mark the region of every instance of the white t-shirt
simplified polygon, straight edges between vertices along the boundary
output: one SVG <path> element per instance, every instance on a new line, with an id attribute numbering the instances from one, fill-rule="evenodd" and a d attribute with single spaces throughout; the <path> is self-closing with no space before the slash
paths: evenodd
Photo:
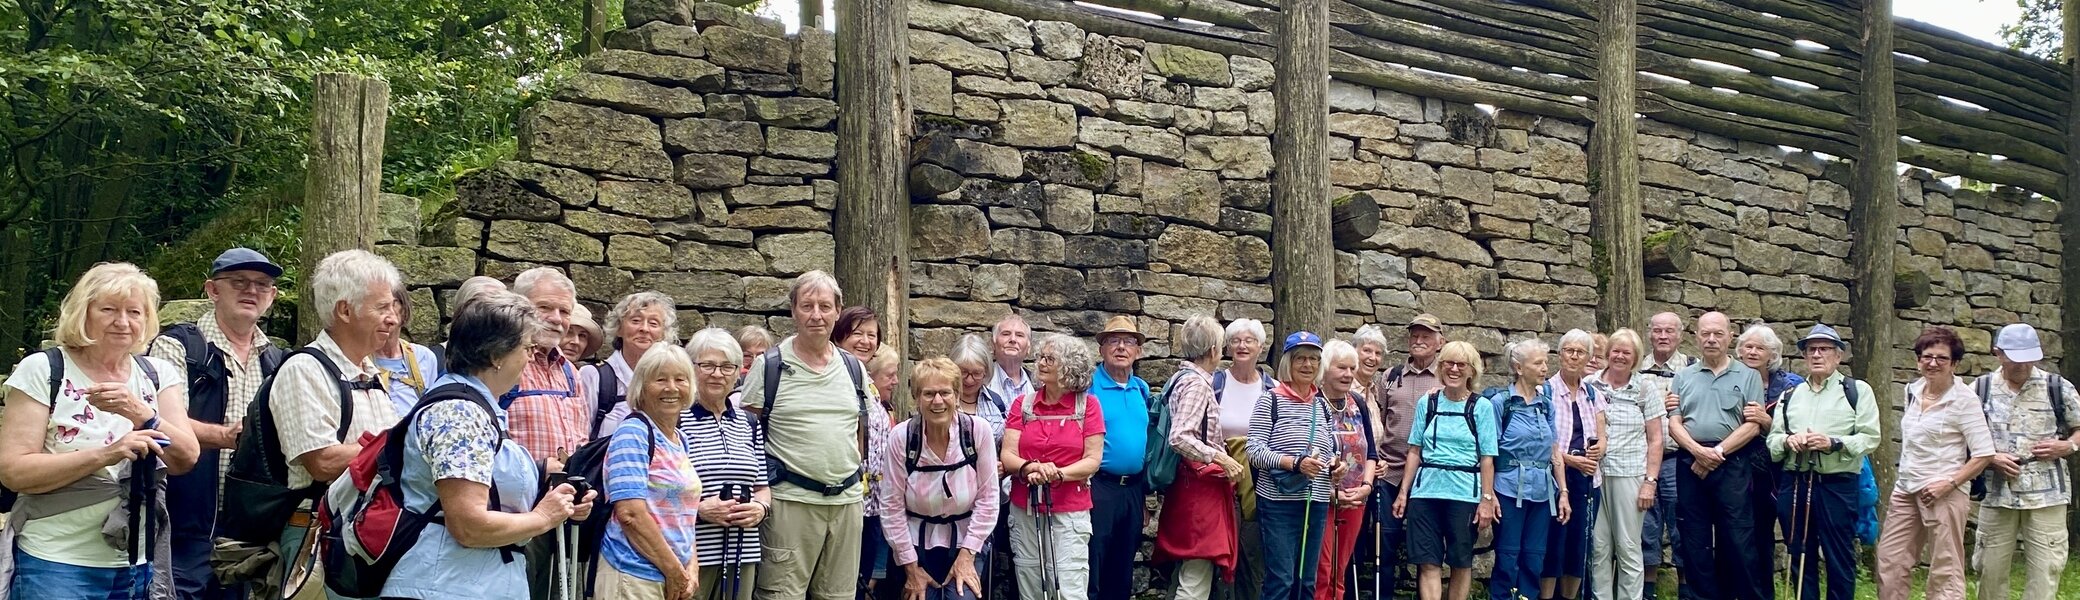
<path id="1" fill-rule="evenodd" d="M 1263 376 L 1261 372 L 1256 380 L 1248 383 L 1241 383 L 1229 373 L 1218 398 L 1220 405 L 1220 423 L 1223 436 L 1227 438 L 1246 437 L 1248 433 L 1250 420 L 1257 401 L 1265 392 Z"/>
<path id="2" fill-rule="evenodd" d="M 135 428 L 128 418 L 94 409 L 85 399 L 84 391 L 95 383 L 77 366 L 68 352 L 64 361 L 64 380 L 55 405 L 50 406 L 50 363 L 38 352 L 21 360 L 3 385 L 20 391 L 34 401 L 51 408 L 50 422 L 46 426 L 45 451 L 53 454 L 97 450 L 109 446 Z M 101 533 L 104 521 L 121 500 L 111 499 L 101 503 L 25 523 L 19 535 L 20 550 L 39 559 L 68 565 L 97 568 L 117 568 L 143 563 L 141 554 L 138 563 L 127 562 L 124 550 L 106 544 Z M 146 360 L 156 370 L 160 384 L 154 391 L 146 374 L 132 364 L 128 384 L 131 392 L 156 409 L 158 396 L 169 390 L 185 386 L 175 364 L 149 356 Z M 122 463 L 102 469 L 102 474 L 112 480 L 121 476 Z"/>

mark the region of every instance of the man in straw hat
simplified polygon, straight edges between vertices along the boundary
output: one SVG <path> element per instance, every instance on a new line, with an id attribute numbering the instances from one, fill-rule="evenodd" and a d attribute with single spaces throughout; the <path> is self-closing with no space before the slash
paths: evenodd
<path id="1" fill-rule="evenodd" d="M 1143 477 L 1145 452 L 1148 446 L 1150 385 L 1133 373 L 1135 364 L 1141 356 L 1146 336 L 1139 332 L 1134 317 L 1124 315 L 1111 317 L 1097 337 L 1101 362 L 1093 377 L 1090 393 L 1099 400 L 1105 424 L 1105 443 L 1099 471 L 1091 480 L 1094 504 L 1090 548 L 1090 599 L 1095 600 L 1126 600 L 1133 589 L 1133 562 L 1141 544 L 1147 486 Z"/>

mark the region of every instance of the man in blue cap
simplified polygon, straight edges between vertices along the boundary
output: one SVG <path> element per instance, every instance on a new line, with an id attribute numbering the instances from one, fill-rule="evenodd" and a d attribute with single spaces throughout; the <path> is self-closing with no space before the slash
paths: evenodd
<path id="1" fill-rule="evenodd" d="M 1985 494 L 1980 506 L 1978 548 L 1974 554 L 1981 579 L 1978 587 L 1980 600 L 2006 600 L 2009 594 L 2009 572 L 2019 551 L 2026 563 L 2023 600 L 2049 600 L 2057 594 L 2068 548 L 2067 507 L 2074 501 L 2067 459 L 2080 451 L 2080 395 L 2070 381 L 2037 367 L 2044 355 L 2037 331 L 2027 323 L 2003 326 L 1994 342 L 1994 354 L 2002 366 L 1974 382 L 1992 435 L 1995 454 L 1985 472 Z"/>
<path id="2" fill-rule="evenodd" d="M 1799 578 L 1797 598 L 1818 599 L 1821 571 L 1827 575 L 1827 600 L 1848 600 L 1855 597 L 1856 539 L 1861 474 L 1865 457 L 1880 444 L 1879 402 L 1868 383 L 1844 376 L 1839 370 L 1846 346 L 1836 330 L 1823 324 L 1816 324 L 1799 343 L 1808 371 L 1805 383 L 1793 387 L 1777 402 L 1766 442 L 1773 460 L 1782 463 L 1786 474 L 1777 493 L 1778 511 L 1786 527 L 1785 537 L 1792 560 L 1792 572 Z"/>
<path id="3" fill-rule="evenodd" d="M 229 249 L 216 258 L 202 287 L 213 307 L 194 322 L 169 326 L 153 343 L 148 353 L 179 366 L 188 385 L 188 414 L 202 452 L 192 472 L 168 478 L 166 496 L 171 520 L 175 590 L 180 600 L 233 600 L 244 596 L 238 586 L 224 586 L 214 577 L 209 561 L 214 539 L 222 474 L 238 439 L 248 405 L 285 356 L 258 327 L 259 319 L 267 313 L 277 296 L 276 281 L 283 269 L 256 250 L 241 247 Z"/>

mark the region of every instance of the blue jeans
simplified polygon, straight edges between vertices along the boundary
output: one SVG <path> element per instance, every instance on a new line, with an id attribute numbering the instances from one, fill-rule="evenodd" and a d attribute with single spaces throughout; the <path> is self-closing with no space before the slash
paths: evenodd
<path id="1" fill-rule="evenodd" d="M 1315 589 L 1315 571 L 1320 558 L 1323 533 L 1330 508 L 1329 503 L 1292 500 L 1269 500 L 1258 497 L 1258 516 L 1261 527 L 1266 570 L 1261 599 L 1266 600 L 1305 600 L 1313 598 Z"/>
<path id="2" fill-rule="evenodd" d="M 16 568 L 12 584 L 13 594 L 19 598 L 34 598 L 38 600 L 147 600 L 152 579 L 151 564 L 146 564 L 123 568 L 103 568 L 74 566 L 36 558 L 18 549 L 14 549 Z"/>
<path id="3" fill-rule="evenodd" d="M 1539 576 L 1546 558 L 1548 536 L 1556 518 L 1550 513 L 1552 504 L 1545 502 L 1524 502 L 1520 508 L 1515 500 L 1507 497 L 1499 497 L 1501 511 L 1493 542 L 1496 552 L 1495 567 L 1489 583 L 1489 595 L 1492 600 L 1512 600 L 1522 597 L 1537 598 L 1539 593 Z"/>
<path id="4" fill-rule="evenodd" d="M 929 549 L 921 548 L 917 550 L 918 564 L 933 581 L 946 580 L 958 556 L 958 549 L 942 547 Z M 949 581 L 947 587 L 934 587 L 928 583 L 924 600 L 977 600 L 979 595 L 961 589 Z M 982 557 L 978 555 L 976 565 L 982 565 Z"/>
<path id="5" fill-rule="evenodd" d="M 1680 532 L 1677 526 L 1677 476 L 1678 460 L 1674 454 L 1666 454 L 1660 465 L 1657 488 L 1657 501 L 1647 512 L 1643 519 L 1642 536 L 1643 561 L 1649 579 L 1653 579 L 1659 567 L 1665 565 L 1681 568 L 1682 564 L 1681 553 L 1673 550 L 1679 546 Z M 1672 549 L 1664 555 L 1663 547 Z"/>

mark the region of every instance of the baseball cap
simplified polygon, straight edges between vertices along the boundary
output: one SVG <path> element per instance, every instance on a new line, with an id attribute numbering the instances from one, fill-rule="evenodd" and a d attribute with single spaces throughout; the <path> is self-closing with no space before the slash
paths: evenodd
<path id="1" fill-rule="evenodd" d="M 2004 326 L 1997 335 L 1994 347 L 2002 351 L 2010 361 L 2024 363 L 2042 361 L 2043 355 L 2038 333 L 2031 325 L 2018 323 Z"/>
<path id="2" fill-rule="evenodd" d="M 1282 352 L 1290 352 L 1299 347 L 1312 347 L 1318 350 L 1322 348 L 1322 340 L 1318 335 L 1305 331 L 1296 331 L 1285 338 Z"/>
<path id="3" fill-rule="evenodd" d="M 211 276 L 230 271 L 248 270 L 260 272 L 272 277 L 280 277 L 284 269 L 257 251 L 242 247 L 234 247 L 222 253 L 212 262 Z"/>

